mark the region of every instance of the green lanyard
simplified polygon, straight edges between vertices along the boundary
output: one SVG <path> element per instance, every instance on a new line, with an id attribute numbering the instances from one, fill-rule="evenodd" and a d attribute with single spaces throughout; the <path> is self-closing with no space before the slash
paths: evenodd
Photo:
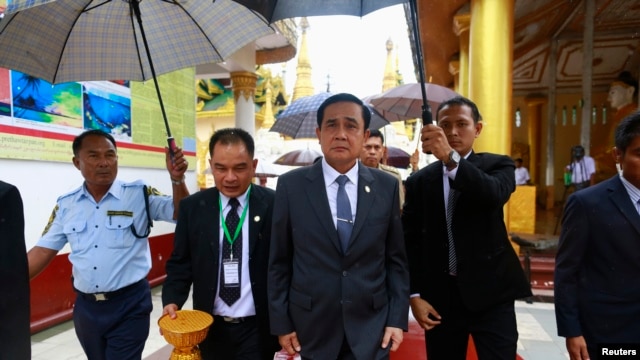
<path id="1" fill-rule="evenodd" d="M 219 197 L 219 203 L 220 211 L 219 209 L 221 223 L 226 239 L 232 247 L 242 228 L 243 223 L 247 213 L 248 206 L 251 187 L 250 185 L 247 192 L 247 197 L 243 211 L 239 220 L 239 223 L 235 230 L 233 238 L 231 236 L 229 230 L 226 225 L 226 221 L 224 219 L 223 215 L 223 211 L 221 197 Z"/>

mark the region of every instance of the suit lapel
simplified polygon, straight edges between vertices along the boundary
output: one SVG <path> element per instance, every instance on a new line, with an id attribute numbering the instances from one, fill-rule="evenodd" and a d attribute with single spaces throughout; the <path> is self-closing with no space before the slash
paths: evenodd
<path id="1" fill-rule="evenodd" d="M 265 213 L 267 209 L 267 205 L 266 202 L 262 201 L 263 197 L 256 186 L 252 185 L 249 202 L 249 217 L 244 221 L 248 221 L 249 233 L 249 254 L 252 255 L 261 230 L 265 220 Z"/>
<path id="2" fill-rule="evenodd" d="M 376 195 L 375 191 L 380 189 L 376 189 L 373 185 L 375 181 L 371 171 L 362 164 L 359 165 L 358 194 L 356 216 L 349 243 L 349 247 L 357 237 L 359 233 L 362 229 L 370 211 L 373 206 L 374 200 Z"/>
<path id="3" fill-rule="evenodd" d="M 211 239 L 209 244 L 213 252 L 216 256 L 219 252 L 220 242 L 219 244 L 220 238 L 219 232 L 220 226 L 220 218 L 219 203 L 220 195 L 218 189 L 213 188 L 212 197 L 205 197 L 204 212 L 203 217 L 207 218 L 211 217 L 211 224 L 207 225 L 207 221 L 204 222 L 204 226 L 211 235 L 209 238 Z"/>
<path id="4" fill-rule="evenodd" d="M 334 224 L 328 200 L 321 162 L 312 165 L 307 174 L 306 179 L 309 185 L 305 187 L 308 200 L 311 209 L 313 209 L 318 221 L 325 230 L 337 250 L 341 252 L 341 247 L 336 228 Z"/>
<path id="5" fill-rule="evenodd" d="M 621 180 L 617 177 L 611 180 L 608 189 L 610 192 L 610 199 L 628 221 L 634 228 L 640 234 L 640 217 L 633 203 L 630 201 L 628 193 Z"/>

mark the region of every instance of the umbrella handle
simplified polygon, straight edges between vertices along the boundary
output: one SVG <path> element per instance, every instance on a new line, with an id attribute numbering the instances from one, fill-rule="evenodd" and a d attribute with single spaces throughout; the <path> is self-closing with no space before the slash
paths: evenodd
<path id="1" fill-rule="evenodd" d="M 128 0 L 130 6 L 134 13 L 139 26 L 145 50 L 150 67 L 151 72 L 159 102 L 166 130 L 168 143 L 171 157 L 173 159 L 176 146 L 175 141 L 171 134 L 167 115 L 164 106 L 161 94 L 160 89 L 152 59 L 146 37 L 142 23 L 141 14 L 138 0 Z"/>
<path id="2" fill-rule="evenodd" d="M 426 123 L 436 123 L 433 119 L 431 109 L 427 99 L 425 85 L 425 73 L 420 35 L 419 24 L 417 20 L 417 7 L 416 0 L 411 0 L 410 3 L 412 25 L 414 29 L 414 39 L 416 51 L 416 54 L 419 72 L 423 105 L 422 103 L 422 119 L 420 133 L 422 129 L 422 126 Z M 431 154 L 431 152 L 427 152 L 427 154 Z"/>

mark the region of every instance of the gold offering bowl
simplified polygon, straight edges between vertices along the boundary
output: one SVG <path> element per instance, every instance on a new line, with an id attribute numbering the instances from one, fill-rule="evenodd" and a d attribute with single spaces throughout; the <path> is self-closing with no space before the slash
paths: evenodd
<path id="1" fill-rule="evenodd" d="M 205 339 L 209 328 L 213 321 L 213 317 L 209 314 L 205 312 L 197 310 L 179 310 L 176 312 L 177 318 L 171 319 L 168 314 L 164 315 L 158 320 L 158 324 L 166 341 L 174 347 L 169 360 L 200 360 L 201 356 L 200 351 L 197 345 Z"/>

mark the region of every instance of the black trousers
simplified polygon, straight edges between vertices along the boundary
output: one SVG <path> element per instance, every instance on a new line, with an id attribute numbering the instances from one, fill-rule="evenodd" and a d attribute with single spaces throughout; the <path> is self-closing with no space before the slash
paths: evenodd
<path id="1" fill-rule="evenodd" d="M 222 317 L 216 315 L 206 338 L 200 345 L 201 352 L 203 360 L 216 360 L 220 359 L 231 360 L 272 360 L 275 352 L 273 348 L 264 344 L 259 329 L 258 323 L 255 316 L 248 318 L 241 322 L 235 323 L 225 322 Z"/>
<path id="2" fill-rule="evenodd" d="M 469 335 L 472 336 L 479 360 L 512 360 L 516 358 L 518 334 L 513 301 L 497 305 L 483 311 L 477 312 L 470 311 L 464 306 L 456 285 L 456 278 L 451 276 L 447 289 L 442 289 L 449 295 L 448 307 L 436 310 L 442 316 L 441 324 L 430 330 L 425 332 L 427 355 L 428 360 L 462 360 L 466 359 L 467 348 Z"/>
<path id="3" fill-rule="evenodd" d="M 78 293 L 74 308 L 73 316 L 76 334 L 85 353 L 89 360 L 140 360 L 149 333 L 150 315 L 153 306 L 152 304 L 149 284 L 145 279 L 133 285 L 126 288 L 126 290 L 105 301 L 97 301 L 89 296 Z"/>

